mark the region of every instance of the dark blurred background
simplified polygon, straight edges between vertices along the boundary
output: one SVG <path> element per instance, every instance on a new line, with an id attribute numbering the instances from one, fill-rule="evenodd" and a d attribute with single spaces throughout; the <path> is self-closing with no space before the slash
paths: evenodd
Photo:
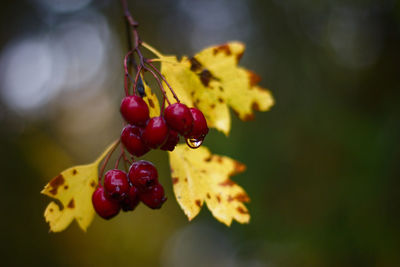
<path id="1" fill-rule="evenodd" d="M 22 1 L 2 1 L 0 5 L 0 154 L 1 174 L 0 198 L 1 216 L 0 224 L 1 266 L 251 266 L 400 266 L 400 181 L 399 65 L 400 59 L 400 3 L 393 0 L 370 1 L 254 0 L 229 0 L 129 1 L 131 11 L 140 24 L 141 38 L 166 54 L 191 55 L 206 46 L 239 39 L 247 44 L 247 50 L 240 64 L 259 73 L 263 79 L 261 85 L 272 90 L 277 103 L 269 113 L 257 113 L 255 121 L 243 123 L 234 118 L 230 137 L 212 130 L 205 143 L 215 153 L 228 155 L 246 164 L 249 170 L 233 178 L 246 189 L 252 200 L 249 206 L 252 217 L 249 225 L 234 223 L 230 229 L 214 220 L 205 207 L 194 221 L 188 222 L 173 196 L 166 152 L 153 152 L 147 157 L 157 165 L 169 199 L 160 211 L 152 211 L 142 205 L 130 214 L 121 214 L 109 222 L 96 217 L 85 235 L 75 223 L 62 233 L 50 235 L 42 214 L 50 199 L 39 193 L 48 180 L 70 165 L 90 162 L 120 133 L 122 123 L 118 110 L 123 91 L 123 75 L 122 60 L 127 48 L 124 24 L 119 1 L 101 0 L 26 0 Z"/>

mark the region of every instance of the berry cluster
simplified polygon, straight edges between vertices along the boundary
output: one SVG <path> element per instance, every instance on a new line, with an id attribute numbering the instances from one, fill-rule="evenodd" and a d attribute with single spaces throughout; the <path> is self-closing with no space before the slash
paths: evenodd
<path id="1" fill-rule="evenodd" d="M 127 123 L 123 129 L 119 141 L 108 154 L 102 165 L 99 178 L 99 186 L 92 195 L 92 202 L 96 211 L 102 218 L 109 219 L 118 214 L 120 210 L 127 211 L 133 210 L 141 202 L 153 209 L 159 209 L 166 200 L 163 187 L 159 182 L 156 166 L 147 161 L 135 161 L 134 157 L 141 157 L 152 149 L 159 149 L 167 151 L 173 151 L 178 143 L 181 135 L 185 138 L 187 145 L 192 148 L 198 148 L 202 143 L 209 130 L 203 113 L 198 108 L 189 108 L 180 102 L 178 97 L 162 73 L 153 65 L 154 59 L 148 59 L 144 57 L 140 49 L 142 45 L 154 53 L 152 49 L 142 43 L 137 30 L 138 25 L 129 12 L 126 1 L 122 1 L 126 20 L 128 27 L 128 36 L 130 51 L 124 56 L 124 84 L 125 96 L 121 102 L 120 111 L 122 116 Z M 146 72 L 150 73 L 158 84 L 159 88 L 163 95 L 161 115 L 150 118 L 149 108 L 143 99 L 145 92 L 142 76 Z M 105 175 L 103 185 L 101 185 L 101 177 L 111 155 L 122 142 L 121 153 L 113 170 L 108 171 Z M 171 104 L 163 85 L 167 86 L 177 103 Z M 125 164 L 125 172 L 118 169 L 121 157 Z M 125 149 L 132 155 L 132 161 L 125 155 Z M 135 78 L 130 75 L 133 69 L 136 73 Z M 163 109 L 166 102 L 168 104 L 167 108 Z M 127 175 L 128 164 L 130 164 L 129 171 Z M 131 94 L 131 87 L 134 92 Z"/>
<path id="2" fill-rule="evenodd" d="M 189 146 L 196 148 L 201 144 L 208 132 L 208 128 L 206 120 L 202 112 L 195 108 L 189 108 L 185 105 L 181 103 L 176 103 L 168 106 L 164 111 L 164 116 L 160 116 L 149 118 L 149 110 L 147 105 L 141 97 L 134 95 L 132 96 L 126 96 L 122 101 L 120 110 L 123 117 L 129 124 L 123 130 L 121 136 L 121 141 L 129 152 L 133 155 L 139 157 L 145 154 L 151 149 L 155 149 L 159 148 L 163 150 L 173 151 L 176 145 L 179 141 L 179 135 L 181 135 L 186 139 Z"/>
<path id="3" fill-rule="evenodd" d="M 93 194 L 92 199 L 94 208 L 98 215 L 105 219 L 110 219 L 118 214 L 121 209 L 126 212 L 134 210 L 140 201 L 152 209 L 159 209 L 166 200 L 163 187 L 158 181 L 158 175 L 157 170 L 153 164 L 147 161 L 141 160 L 133 163 L 130 167 L 128 174 L 126 172 L 116 169 L 109 170 L 105 175 L 104 180 L 104 185 L 97 188 Z"/>
<path id="4" fill-rule="evenodd" d="M 163 112 L 164 116 L 149 118 L 149 109 L 146 103 L 140 96 L 133 95 L 131 96 L 126 96 L 122 101 L 120 109 L 122 116 L 128 124 L 123 128 L 120 139 L 125 148 L 132 156 L 139 157 L 144 155 L 152 149 L 159 148 L 163 150 L 173 151 L 179 140 L 179 135 L 181 135 L 186 139 L 189 146 L 195 148 L 200 146 L 208 132 L 208 128 L 206 120 L 202 112 L 195 108 L 188 108 L 185 104 L 177 103 L 168 106 Z M 97 188 L 93 194 L 92 199 L 94 208 L 98 215 L 105 219 L 109 219 L 117 215 L 121 209 L 124 211 L 133 211 L 141 201 L 151 209 L 159 209 L 166 200 L 163 187 L 158 180 L 157 168 L 150 162 L 141 160 L 132 163 L 128 173 L 116 168 L 108 171 L 104 177 L 104 183 Z"/>

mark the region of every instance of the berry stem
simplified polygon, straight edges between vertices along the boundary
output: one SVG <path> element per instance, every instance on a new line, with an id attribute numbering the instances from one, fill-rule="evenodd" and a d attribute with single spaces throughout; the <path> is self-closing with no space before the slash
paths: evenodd
<path id="1" fill-rule="evenodd" d="M 126 55 L 124 60 L 125 80 L 125 94 L 129 96 L 128 78 L 129 76 L 128 63 L 128 59 L 132 59 L 129 62 L 133 64 L 136 70 L 136 78 L 134 84 L 134 92 L 136 92 L 136 86 L 138 81 L 142 79 L 140 76 L 141 71 L 145 70 L 150 72 L 156 80 L 163 95 L 164 98 L 170 106 L 170 102 L 167 96 L 164 88 L 162 82 L 164 82 L 168 87 L 176 101 L 179 103 L 181 102 L 166 79 L 161 73 L 151 62 L 151 61 L 144 58 L 142 53 L 140 50 L 140 46 L 143 44 L 144 47 L 159 57 L 162 57 L 161 53 L 160 53 L 155 49 L 147 44 L 142 42 L 139 36 L 137 28 L 138 28 L 139 24 L 133 17 L 128 8 L 128 4 L 127 0 L 121 0 L 123 10 L 126 21 L 128 37 L 128 43 L 129 51 Z M 137 65 L 134 58 L 133 53 L 137 54 L 139 58 L 139 64 Z"/>
<path id="2" fill-rule="evenodd" d="M 124 146 L 121 143 L 121 153 L 123 158 L 124 166 L 126 173 L 128 170 L 129 166 L 131 163 L 127 157 L 126 155 Z"/>
<path id="3" fill-rule="evenodd" d="M 166 92 L 163 86 L 161 81 L 157 75 L 158 73 L 161 78 L 163 78 L 161 74 L 154 66 L 152 66 L 155 70 L 157 73 L 156 73 L 147 67 L 146 68 L 145 62 L 147 62 L 147 61 L 143 56 L 139 48 L 135 48 L 135 50 L 138 55 L 140 62 L 140 67 L 141 67 L 145 70 L 151 73 L 156 80 L 160 89 L 161 90 L 164 97 L 167 101 L 169 105 L 170 103 L 170 102 L 166 94 Z"/>
<path id="4" fill-rule="evenodd" d="M 137 93 L 137 85 L 140 78 L 141 80 L 140 74 L 142 70 L 142 65 L 139 65 L 136 73 L 136 78 L 135 76 L 133 91 Z"/>
<path id="5" fill-rule="evenodd" d="M 123 156 L 122 150 L 117 160 L 116 161 L 115 165 L 115 169 L 118 169 L 119 164 L 121 159 Z"/>
<path id="6" fill-rule="evenodd" d="M 169 105 L 170 105 L 170 102 L 166 94 L 166 92 L 163 86 L 161 81 L 155 72 L 145 66 L 143 66 L 143 69 L 149 71 L 153 76 L 156 80 L 161 91 L 162 91 L 163 95 L 164 99 L 165 98 Z"/>
<path id="7" fill-rule="evenodd" d="M 135 83 L 134 80 L 130 74 L 128 73 L 127 75 L 129 79 L 129 80 L 133 85 Z"/>
<path id="8" fill-rule="evenodd" d="M 135 72 L 140 72 L 139 68 L 136 63 L 135 58 L 132 54 L 136 49 L 138 49 L 141 43 L 137 29 L 140 23 L 136 22 L 129 11 L 127 0 L 121 0 L 123 10 L 125 18 L 127 35 L 128 47 L 128 51 L 129 51 L 125 57 L 124 65 L 125 75 L 125 79 L 126 81 L 126 76 L 130 77 L 129 73 L 132 72 L 128 69 L 133 67 L 137 71 Z M 128 83 L 129 82 L 125 81 L 125 94 L 127 90 L 129 93 Z M 134 84 L 134 89 L 136 89 L 136 85 L 138 81 L 142 81 L 140 75 L 138 79 Z M 127 62 L 130 64 L 127 66 Z M 133 35 L 133 40 L 132 38 Z"/>
<path id="9" fill-rule="evenodd" d="M 99 172 L 99 185 L 101 182 L 101 177 L 103 176 L 105 168 L 109 160 L 113 153 L 120 143 L 120 140 L 118 140 L 107 155 L 103 162 Z"/>
<path id="10" fill-rule="evenodd" d="M 134 48 L 137 48 L 139 45 L 140 41 L 139 36 L 137 30 L 138 25 L 139 27 L 139 23 L 136 21 L 134 19 L 129 11 L 128 7 L 127 0 L 121 0 L 121 2 L 124 12 L 125 17 L 127 22 L 130 26 L 132 29 L 133 34 L 134 38 Z"/>
<path id="11" fill-rule="evenodd" d="M 173 95 L 173 96 L 177 102 L 178 103 L 180 103 L 180 100 L 179 99 L 170 85 L 167 81 L 166 79 L 161 73 L 150 61 L 146 60 L 145 63 L 148 65 L 158 74 L 168 87 Z"/>
<path id="12" fill-rule="evenodd" d="M 161 110 L 161 114 L 159 115 L 163 116 L 164 112 L 166 99 L 164 95 L 163 98 Z"/>
<path id="13" fill-rule="evenodd" d="M 125 73 L 124 78 L 124 83 L 125 95 L 128 96 L 129 94 L 128 75 L 129 76 L 128 64 L 127 63 L 128 59 L 132 53 L 132 50 L 125 55 L 124 60 L 124 69 Z"/>
<path id="14" fill-rule="evenodd" d="M 125 94 L 128 95 L 129 91 L 128 83 L 126 80 L 126 76 L 128 76 L 132 83 L 132 80 L 129 74 L 134 68 L 137 72 L 137 65 L 134 57 L 131 56 L 131 55 L 133 48 L 133 44 L 131 28 L 131 23 L 133 19 L 130 20 L 128 19 L 125 20 L 126 26 L 127 39 L 128 47 L 128 51 L 130 51 L 125 59 L 124 63 L 125 63 L 124 67 L 125 73 L 124 79 L 125 81 Z M 126 3 L 122 3 L 124 8 L 124 14 L 128 14 L 130 15 L 128 10 L 127 9 L 127 3 L 125 2 Z M 126 62 L 128 62 L 128 68 L 126 65 Z"/>

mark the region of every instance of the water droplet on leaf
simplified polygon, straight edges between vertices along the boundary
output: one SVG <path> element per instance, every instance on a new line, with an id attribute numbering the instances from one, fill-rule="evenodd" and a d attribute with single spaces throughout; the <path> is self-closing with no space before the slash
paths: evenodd
<path id="1" fill-rule="evenodd" d="M 191 148 L 195 149 L 201 146 L 202 144 L 204 139 L 199 139 L 189 138 L 187 139 L 186 140 L 186 144 Z"/>

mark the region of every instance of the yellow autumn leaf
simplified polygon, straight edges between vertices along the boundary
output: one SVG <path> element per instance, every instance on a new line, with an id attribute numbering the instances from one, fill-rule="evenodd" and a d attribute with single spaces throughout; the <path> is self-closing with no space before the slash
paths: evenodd
<path id="1" fill-rule="evenodd" d="M 223 132 L 227 135 L 231 127 L 231 120 L 229 110 L 229 106 L 244 121 L 254 118 L 253 110 L 263 111 L 267 111 L 274 103 L 273 97 L 269 91 L 262 88 L 257 85 L 260 80 L 259 76 L 250 71 L 238 66 L 239 61 L 244 52 L 245 46 L 239 42 L 231 42 L 223 45 L 213 46 L 205 49 L 191 58 L 183 57 L 179 63 L 175 56 L 163 56 L 156 51 L 161 60 L 161 72 L 166 78 L 168 82 L 184 104 L 197 107 L 203 112 L 207 120 L 209 126 L 217 129 Z M 168 91 L 168 97 L 172 100 L 172 94 Z"/>
<path id="2" fill-rule="evenodd" d="M 143 84 L 145 89 L 145 94 L 146 94 L 143 98 L 144 102 L 145 101 L 149 108 L 150 116 L 152 118 L 160 115 L 160 109 L 159 102 L 157 96 L 153 93 L 151 89 L 142 77 Z"/>
<path id="3" fill-rule="evenodd" d="M 82 230 L 86 231 L 87 227 L 90 225 L 95 213 L 92 203 L 91 198 L 98 182 L 98 165 L 109 152 L 115 147 L 116 143 L 111 145 L 91 164 L 75 166 L 67 169 L 62 172 L 50 181 L 41 192 L 41 193 L 58 200 L 58 202 L 52 201 L 45 210 L 44 215 L 46 222 L 48 222 L 50 226 L 50 231 L 55 232 L 63 231 L 75 219 Z"/>
<path id="4" fill-rule="evenodd" d="M 189 148 L 186 145 L 182 144 L 176 147 L 174 151 L 169 152 L 171 171 L 174 191 L 177 201 L 190 221 L 198 214 L 204 202 L 206 203 L 213 216 L 221 222 L 230 227 L 233 219 L 241 223 L 248 223 L 250 219 L 250 215 L 246 207 L 243 203 L 251 201 L 243 189 L 229 178 L 229 177 L 245 170 L 245 165 L 225 156 L 213 155 L 207 148 L 203 147 L 194 150 Z"/>

